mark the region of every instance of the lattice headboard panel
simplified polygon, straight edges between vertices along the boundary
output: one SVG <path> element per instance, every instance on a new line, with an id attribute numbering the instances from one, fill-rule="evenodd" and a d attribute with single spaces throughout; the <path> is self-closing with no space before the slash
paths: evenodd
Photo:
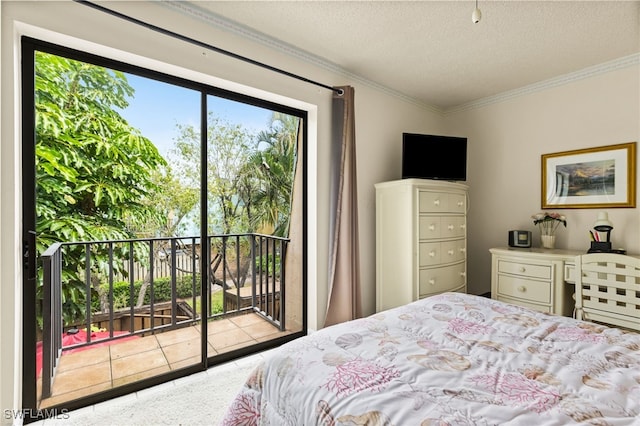
<path id="1" fill-rule="evenodd" d="M 624 255 L 599 253 L 579 256 L 576 260 L 576 267 L 578 271 L 576 285 L 576 314 L 579 319 L 585 319 L 640 330 L 640 259 Z"/>

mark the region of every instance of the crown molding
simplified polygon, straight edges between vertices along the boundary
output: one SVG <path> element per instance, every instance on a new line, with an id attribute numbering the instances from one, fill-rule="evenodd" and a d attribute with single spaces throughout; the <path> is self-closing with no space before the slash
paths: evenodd
<path id="1" fill-rule="evenodd" d="M 489 105 L 506 101 L 514 98 L 531 94 L 632 66 L 638 66 L 640 62 L 640 53 L 630 55 L 546 80 L 449 108 L 445 109 L 437 107 L 376 82 L 355 74 L 328 60 L 290 44 L 269 36 L 256 30 L 199 7 L 192 2 L 177 0 L 160 0 L 159 3 L 175 11 L 200 20 L 212 26 L 242 37 L 286 54 L 323 69 L 361 83 L 382 92 L 436 113 L 445 115 L 485 107 Z"/>
<path id="2" fill-rule="evenodd" d="M 629 67 L 640 65 L 640 53 L 630 55 L 570 73 L 555 77 L 492 96 L 487 97 L 444 110 L 443 114 L 449 114 L 483 107 L 515 98 L 543 91 L 584 79 L 604 74 Z"/>

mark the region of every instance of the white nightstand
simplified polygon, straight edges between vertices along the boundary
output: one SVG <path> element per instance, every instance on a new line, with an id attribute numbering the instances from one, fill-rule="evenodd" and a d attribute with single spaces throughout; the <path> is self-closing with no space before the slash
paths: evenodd
<path id="1" fill-rule="evenodd" d="M 491 297 L 505 302 L 536 309 L 540 311 L 567 316 L 573 316 L 574 304 L 573 296 L 574 290 L 572 286 L 575 262 L 575 257 L 585 253 L 585 251 L 532 248 L 505 248 L 491 248 L 492 260 Z"/>

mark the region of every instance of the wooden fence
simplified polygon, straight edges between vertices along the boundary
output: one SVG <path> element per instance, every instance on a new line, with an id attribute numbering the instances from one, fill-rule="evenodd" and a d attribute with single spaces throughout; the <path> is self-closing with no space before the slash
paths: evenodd
<path id="1" fill-rule="evenodd" d="M 186 275 L 191 275 L 200 272 L 200 262 L 196 259 L 194 263 L 194 254 L 186 251 L 178 251 L 175 256 L 176 277 L 179 278 Z M 138 262 L 133 262 L 133 267 L 130 271 L 130 264 L 128 260 L 123 260 L 122 267 L 123 272 L 114 274 L 115 281 L 125 281 L 129 279 L 128 277 L 132 272 L 134 281 L 143 281 L 149 274 L 151 269 L 149 262 L 144 263 Z M 153 273 L 154 278 L 162 278 L 171 276 L 172 265 L 167 256 L 154 256 Z"/>

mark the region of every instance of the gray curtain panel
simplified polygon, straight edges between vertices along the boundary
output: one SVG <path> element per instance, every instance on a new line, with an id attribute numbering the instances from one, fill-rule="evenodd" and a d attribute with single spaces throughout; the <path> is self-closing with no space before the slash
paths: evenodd
<path id="1" fill-rule="evenodd" d="M 330 220 L 329 265 L 328 283 L 329 291 L 325 326 L 331 325 L 361 317 L 360 284 L 360 268 L 357 193 L 356 150 L 354 109 L 354 89 L 350 86 L 336 87 L 341 90 L 341 94 L 334 91 L 332 109 L 331 167 Z"/>

